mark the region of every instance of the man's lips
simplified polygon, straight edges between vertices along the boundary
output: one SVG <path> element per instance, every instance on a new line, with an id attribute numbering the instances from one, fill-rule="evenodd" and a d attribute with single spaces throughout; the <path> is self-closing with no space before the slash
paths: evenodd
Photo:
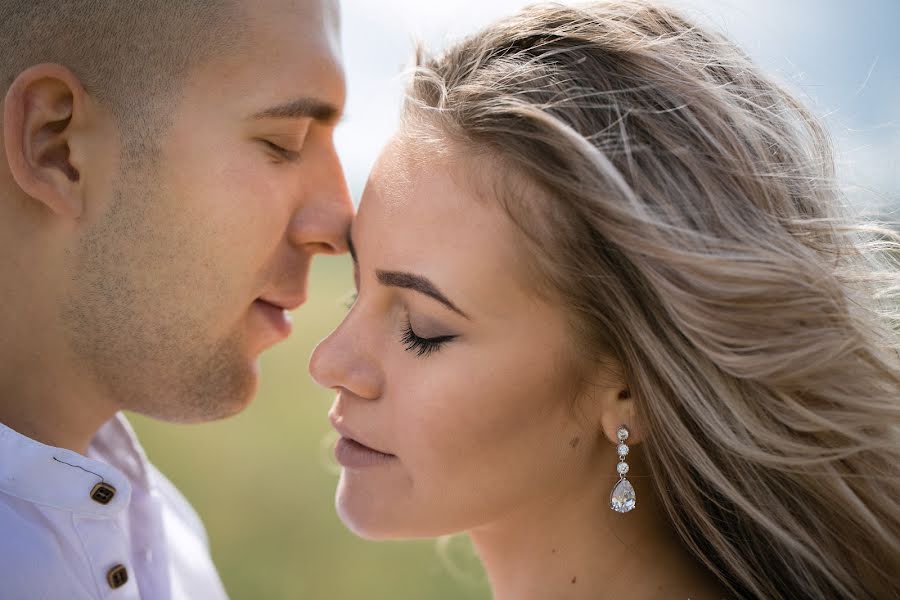
<path id="1" fill-rule="evenodd" d="M 292 330 L 291 318 L 287 311 L 284 307 L 276 305 L 263 299 L 258 299 L 253 302 L 253 306 L 265 319 L 268 324 L 277 331 L 278 335 L 283 338 L 288 336 Z"/>
<path id="2" fill-rule="evenodd" d="M 261 297 L 257 298 L 257 302 L 261 302 L 283 310 L 292 311 L 298 308 L 305 302 L 306 298 L 305 293 L 296 295 L 281 297 Z"/>

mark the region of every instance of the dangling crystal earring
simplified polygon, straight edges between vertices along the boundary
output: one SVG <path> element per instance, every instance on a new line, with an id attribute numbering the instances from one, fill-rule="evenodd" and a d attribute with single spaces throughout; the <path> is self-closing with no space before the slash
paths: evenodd
<path id="1" fill-rule="evenodd" d="M 629 447 L 625 442 L 629 436 L 628 428 L 623 424 L 616 432 L 618 441 L 617 452 L 619 459 L 616 469 L 619 476 L 619 480 L 612 490 L 610 498 L 610 505 L 613 510 L 620 513 L 625 513 L 634 509 L 636 502 L 635 492 L 633 486 L 625 477 L 629 469 L 629 465 L 625 462 L 625 458 L 629 451 Z"/>

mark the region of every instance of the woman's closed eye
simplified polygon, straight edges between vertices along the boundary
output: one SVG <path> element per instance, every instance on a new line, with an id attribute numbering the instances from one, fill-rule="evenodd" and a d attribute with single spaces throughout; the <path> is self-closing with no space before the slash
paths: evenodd
<path id="1" fill-rule="evenodd" d="M 444 345 L 453 340 L 459 336 L 453 335 L 445 335 L 428 338 L 419 336 L 413 329 L 411 322 L 407 319 L 401 340 L 404 345 L 406 350 L 415 354 L 420 357 L 425 357 L 441 349 Z"/>

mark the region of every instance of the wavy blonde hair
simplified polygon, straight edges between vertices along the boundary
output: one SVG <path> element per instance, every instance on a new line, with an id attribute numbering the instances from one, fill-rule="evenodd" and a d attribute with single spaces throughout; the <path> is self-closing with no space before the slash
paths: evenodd
<path id="1" fill-rule="evenodd" d="M 577 352 L 592 362 L 613 355 L 623 366 L 645 436 L 644 449 L 654 487 L 683 542 L 736 596 L 762 598 L 894 598 L 900 596 L 900 383 L 897 325 L 897 235 L 873 224 L 852 224 L 836 184 L 829 136 L 805 107 L 765 75 L 733 44 L 672 11 L 645 2 L 625 1 L 582 6 L 538 5 L 492 25 L 433 58 L 420 54 L 404 111 L 404 134 L 442 141 L 468 159 L 524 235 L 539 291 L 554 296 L 570 312 Z"/>

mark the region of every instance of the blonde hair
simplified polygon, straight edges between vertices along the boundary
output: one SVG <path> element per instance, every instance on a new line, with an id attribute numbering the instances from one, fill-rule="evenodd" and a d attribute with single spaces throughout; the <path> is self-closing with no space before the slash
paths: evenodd
<path id="1" fill-rule="evenodd" d="M 872 225 L 851 225 L 835 182 L 829 136 L 802 104 L 762 74 L 736 46 L 671 11 L 638 0 L 573 7 L 540 4 L 494 24 L 431 59 L 420 55 L 404 111 L 404 134 L 448 143 L 472 163 L 520 230 L 530 252 L 538 290 L 557 298 L 572 316 L 573 342 L 587 360 L 613 356 L 622 364 L 645 436 L 644 449 L 654 487 L 683 543 L 737 596 L 763 598 L 887 598 L 900 596 L 900 355 L 898 351 L 897 268 L 889 256 L 900 248 L 895 233 Z"/>

